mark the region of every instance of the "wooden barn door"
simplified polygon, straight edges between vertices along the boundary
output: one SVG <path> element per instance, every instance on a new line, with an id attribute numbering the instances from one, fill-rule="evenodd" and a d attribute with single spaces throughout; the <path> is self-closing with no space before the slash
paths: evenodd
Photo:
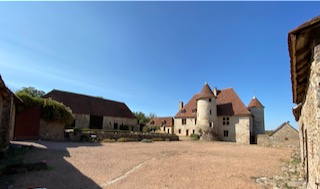
<path id="1" fill-rule="evenodd" d="M 39 107 L 35 107 L 33 108 L 29 108 L 22 111 L 17 115 L 16 119 L 16 123 L 15 130 L 14 139 L 19 140 L 34 139 L 38 139 L 39 137 L 40 117 L 40 109 Z"/>

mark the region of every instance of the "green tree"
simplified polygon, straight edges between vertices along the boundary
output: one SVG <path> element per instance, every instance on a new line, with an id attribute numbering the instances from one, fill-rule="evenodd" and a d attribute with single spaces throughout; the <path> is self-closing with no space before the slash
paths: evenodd
<path id="1" fill-rule="evenodd" d="M 37 90 L 36 88 L 32 87 L 24 87 L 20 90 L 16 91 L 16 95 L 18 96 L 24 94 L 26 94 L 32 97 L 36 97 L 40 98 L 45 95 L 45 92 L 41 90 Z"/>
<path id="2" fill-rule="evenodd" d="M 39 107 L 41 108 L 40 115 L 44 120 L 51 122 L 58 122 L 67 124 L 71 124 L 74 119 L 71 109 L 67 107 L 62 103 L 59 102 L 52 99 L 41 98 L 40 96 L 44 96 L 44 92 L 31 87 L 27 88 L 24 88 L 16 92 L 17 96 L 22 99 L 25 107 Z M 33 90 L 28 90 L 31 89 Z"/>
<path id="3" fill-rule="evenodd" d="M 139 124 L 143 124 L 144 125 L 150 121 L 150 118 L 146 116 L 143 112 L 139 111 L 135 112 L 132 113 L 137 117 L 137 118 L 139 122 Z"/>

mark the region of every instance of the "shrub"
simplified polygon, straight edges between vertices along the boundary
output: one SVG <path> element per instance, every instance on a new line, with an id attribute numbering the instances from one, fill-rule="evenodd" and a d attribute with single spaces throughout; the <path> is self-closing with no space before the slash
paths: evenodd
<path id="1" fill-rule="evenodd" d="M 150 143 L 154 141 L 151 139 L 142 139 L 141 142 Z"/>
<path id="2" fill-rule="evenodd" d="M 190 137 L 192 140 L 199 140 L 200 139 L 200 135 L 198 134 L 191 134 Z"/>
<path id="3" fill-rule="evenodd" d="M 140 141 L 136 138 L 124 138 L 122 137 L 117 140 L 119 142 L 129 142 Z"/>

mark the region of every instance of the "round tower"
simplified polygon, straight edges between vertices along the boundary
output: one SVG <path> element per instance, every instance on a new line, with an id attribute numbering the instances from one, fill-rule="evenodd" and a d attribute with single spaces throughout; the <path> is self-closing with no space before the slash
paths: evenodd
<path id="1" fill-rule="evenodd" d="M 207 130 L 210 128 L 215 128 L 217 120 L 217 114 L 216 97 L 207 83 L 205 83 L 205 84 L 197 98 L 197 124 L 198 128 L 202 130 L 202 131 Z"/>
<path id="2" fill-rule="evenodd" d="M 264 107 L 256 97 L 254 96 L 248 106 L 248 108 L 252 114 L 253 115 L 253 119 L 252 123 L 253 123 L 252 129 L 252 133 L 251 135 L 255 136 L 258 134 L 263 134 L 265 133 L 264 116 Z"/>

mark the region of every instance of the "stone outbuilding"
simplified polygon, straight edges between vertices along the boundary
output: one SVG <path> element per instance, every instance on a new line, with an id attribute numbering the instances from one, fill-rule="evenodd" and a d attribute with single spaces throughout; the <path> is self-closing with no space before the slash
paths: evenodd
<path id="1" fill-rule="evenodd" d="M 149 122 L 148 122 L 146 126 L 152 126 L 159 127 L 159 131 L 163 133 L 173 134 L 174 126 L 174 121 L 173 117 L 153 117 L 155 118 L 151 118 Z"/>
<path id="2" fill-rule="evenodd" d="M 15 122 L 16 115 L 18 108 L 18 106 L 22 104 L 22 100 L 19 98 L 12 92 L 7 88 L 0 74 L 0 149 L 3 148 L 7 147 L 10 141 L 11 140 L 12 140 L 14 136 Z"/>
<path id="3" fill-rule="evenodd" d="M 296 105 L 293 109 L 293 113 L 299 125 L 300 146 L 302 163 L 304 167 L 305 177 L 308 189 L 314 189 L 319 188 L 320 182 L 320 18 L 319 16 L 309 21 L 308 21 L 297 28 L 288 33 L 288 43 L 290 59 L 292 90 L 293 101 Z"/>
<path id="4" fill-rule="evenodd" d="M 43 98 L 51 98 L 57 101 L 62 102 L 65 106 L 70 107 L 75 117 L 74 126 L 77 128 L 104 129 L 109 130 L 120 130 L 139 131 L 140 129 L 137 118 L 126 105 L 125 103 L 104 99 L 100 97 L 95 97 L 79 94 L 57 90 L 53 90 L 46 94 Z"/>
<path id="5" fill-rule="evenodd" d="M 266 146 L 283 147 L 291 147 L 296 148 L 294 147 L 299 147 L 299 134 L 298 130 L 297 130 L 288 123 L 290 122 L 285 122 L 282 124 L 277 128 L 269 134 L 259 134 L 257 140 L 257 144 L 260 145 Z"/>
<path id="6" fill-rule="evenodd" d="M 253 98 L 248 107 L 247 108 L 234 90 L 230 88 L 219 90 L 215 87 L 213 91 L 206 82 L 200 93 L 193 96 L 185 106 L 180 102 L 178 111 L 174 118 L 174 133 L 180 136 L 188 136 L 191 134 L 200 134 L 202 137 L 206 135 L 211 135 L 210 140 L 230 141 L 245 144 L 253 143 L 255 142 L 256 135 L 264 133 L 264 108 L 260 102 L 256 97 Z"/>

